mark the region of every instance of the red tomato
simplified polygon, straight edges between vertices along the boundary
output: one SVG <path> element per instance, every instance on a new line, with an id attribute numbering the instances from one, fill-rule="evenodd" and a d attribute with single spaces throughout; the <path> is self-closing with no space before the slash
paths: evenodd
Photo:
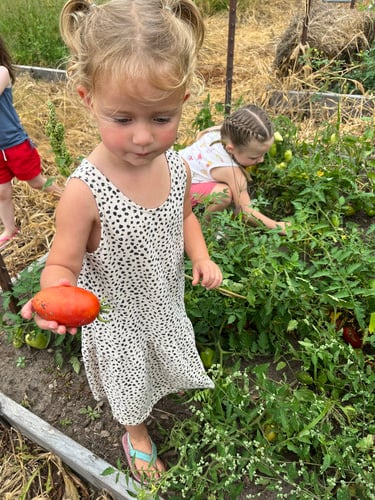
<path id="1" fill-rule="evenodd" d="M 351 326 L 344 326 L 343 329 L 343 336 L 344 340 L 355 348 L 360 348 L 362 345 L 362 341 L 355 328 Z"/>
<path id="2" fill-rule="evenodd" d="M 47 320 L 55 321 L 58 323 L 67 327 L 79 327 L 91 323 L 98 317 L 100 310 L 100 303 L 97 297 L 92 293 L 82 288 L 73 286 L 54 286 L 42 290 L 36 294 L 32 300 L 33 307 L 39 316 Z"/>

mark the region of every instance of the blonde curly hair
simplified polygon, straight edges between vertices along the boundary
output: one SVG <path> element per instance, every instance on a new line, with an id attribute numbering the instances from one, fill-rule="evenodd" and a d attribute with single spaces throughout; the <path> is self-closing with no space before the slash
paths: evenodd
<path id="1" fill-rule="evenodd" d="M 76 87 L 81 84 L 93 96 L 97 85 L 104 84 L 110 78 L 116 80 L 146 78 L 157 88 L 171 92 L 178 89 L 182 91 L 190 87 L 195 80 L 197 56 L 203 42 L 205 30 L 203 19 L 196 5 L 190 0 L 111 0 L 98 6 L 89 0 L 69 0 L 63 8 L 60 17 L 60 32 L 65 43 L 70 50 L 70 56 L 67 66 L 67 72 L 71 83 Z"/>

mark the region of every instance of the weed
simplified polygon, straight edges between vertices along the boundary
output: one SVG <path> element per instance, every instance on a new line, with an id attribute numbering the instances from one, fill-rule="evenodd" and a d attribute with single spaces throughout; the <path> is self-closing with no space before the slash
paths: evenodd
<path id="1" fill-rule="evenodd" d="M 79 413 L 83 415 L 87 415 L 92 421 L 96 420 L 100 418 L 100 412 L 96 407 L 94 408 L 90 407 L 92 406 L 88 406 L 85 408 L 80 409 Z"/>
<path id="2" fill-rule="evenodd" d="M 73 163 L 73 159 L 66 146 L 65 139 L 65 127 L 57 118 L 56 113 L 56 109 L 53 103 L 49 101 L 48 105 L 49 115 L 48 122 L 46 126 L 46 133 L 49 139 L 53 153 L 55 154 L 55 161 L 61 175 L 65 177 L 69 176 L 71 172 L 71 167 Z"/>
<path id="3" fill-rule="evenodd" d="M 59 424 L 62 426 L 70 426 L 72 423 L 72 419 L 70 418 L 59 419 Z"/>
<path id="4" fill-rule="evenodd" d="M 19 368 L 26 368 L 26 360 L 25 356 L 18 356 L 16 360 L 16 367 Z"/>
<path id="5" fill-rule="evenodd" d="M 56 67 L 63 67 L 67 52 L 59 34 L 59 29 L 58 22 L 61 9 L 66 0 L 13 0 L 11 9 L 6 2 L 0 2 L 0 24 L 1 32 L 14 59 L 17 64 L 36 66 Z"/>

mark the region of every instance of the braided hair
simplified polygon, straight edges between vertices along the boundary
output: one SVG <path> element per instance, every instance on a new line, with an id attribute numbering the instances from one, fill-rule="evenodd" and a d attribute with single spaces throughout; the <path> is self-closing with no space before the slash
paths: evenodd
<path id="1" fill-rule="evenodd" d="M 227 117 L 225 119 L 220 129 L 221 136 L 221 140 L 225 143 L 229 141 L 235 146 L 246 146 L 253 138 L 259 142 L 263 143 L 272 138 L 274 133 L 272 124 L 266 112 L 261 108 L 253 104 L 250 104 L 237 110 Z"/>

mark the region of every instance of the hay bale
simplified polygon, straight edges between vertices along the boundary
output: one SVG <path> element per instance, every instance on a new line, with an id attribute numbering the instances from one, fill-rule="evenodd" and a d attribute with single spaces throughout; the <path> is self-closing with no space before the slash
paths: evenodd
<path id="1" fill-rule="evenodd" d="M 331 61 L 336 60 L 341 60 L 349 63 L 356 59 L 357 53 L 370 47 L 375 37 L 375 14 L 370 11 L 361 11 L 318 3 L 314 3 L 311 9 L 309 18 L 306 45 L 301 45 L 301 38 L 305 17 L 305 13 L 294 16 L 281 38 L 277 48 L 273 66 L 281 77 L 290 75 L 292 73 L 297 73 L 301 70 L 306 70 L 306 61 L 301 60 L 300 56 L 307 53 L 307 49 L 315 49 L 317 57 L 322 60 L 327 59 Z"/>

